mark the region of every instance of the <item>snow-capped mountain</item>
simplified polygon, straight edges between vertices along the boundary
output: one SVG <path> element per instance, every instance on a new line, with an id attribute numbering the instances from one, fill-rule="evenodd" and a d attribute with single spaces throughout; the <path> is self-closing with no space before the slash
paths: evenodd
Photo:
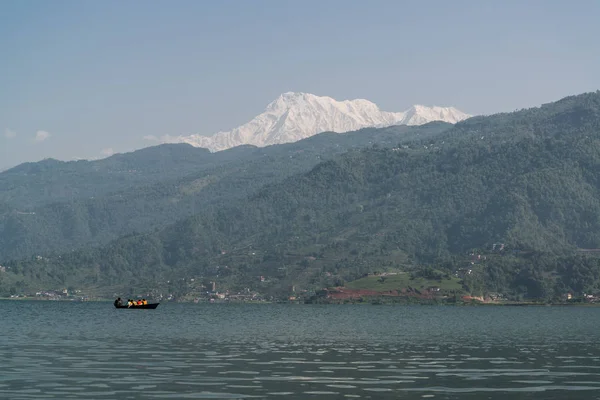
<path id="1" fill-rule="evenodd" d="M 164 142 L 182 142 L 216 151 L 246 144 L 262 147 L 269 145 L 293 142 L 327 131 L 341 133 L 368 127 L 384 127 L 394 125 L 419 125 L 434 121 L 441 121 L 455 123 L 471 116 L 451 107 L 430 107 L 416 105 L 403 112 L 391 112 L 381 111 L 375 103 L 362 99 L 339 101 L 332 98 L 305 93 L 288 92 L 281 95 L 267 106 L 265 111 L 246 124 L 227 132 L 219 132 L 211 136 L 194 135 L 173 137 L 169 136 L 163 138 Z"/>

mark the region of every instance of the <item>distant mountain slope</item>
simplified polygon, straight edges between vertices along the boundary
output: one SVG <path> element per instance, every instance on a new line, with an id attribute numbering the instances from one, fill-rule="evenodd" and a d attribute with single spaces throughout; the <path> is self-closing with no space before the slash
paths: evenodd
<path id="1" fill-rule="evenodd" d="M 587 264 L 589 275 L 580 275 L 582 266 L 559 258 L 578 247 L 600 248 L 600 96 L 599 92 L 581 95 L 539 108 L 463 122 L 439 135 L 392 148 L 373 147 L 348 152 L 320 163 L 310 170 L 262 187 L 243 199 L 207 207 L 200 213 L 150 234 L 123 237 L 100 249 L 90 249 L 63 254 L 61 258 L 5 263 L 25 279 L 56 282 L 61 285 L 149 285 L 153 281 L 192 276 L 211 277 L 238 289 L 252 284 L 258 275 L 267 275 L 272 285 L 286 286 L 297 282 L 318 287 L 332 275 L 350 279 L 383 267 L 398 267 L 460 256 L 477 249 L 490 249 L 493 243 L 502 243 L 516 252 L 543 252 L 549 255 L 542 262 L 518 264 L 518 268 L 504 270 L 503 257 L 498 257 L 494 271 L 481 273 L 490 280 L 485 285 L 513 291 L 516 295 L 533 296 L 550 291 L 561 293 L 576 287 L 580 290 L 600 290 L 597 261 Z"/>
<path id="2" fill-rule="evenodd" d="M 125 154 L 116 155 L 106 160 L 68 163 L 50 160 L 22 165 L 0 176 L 0 182 L 7 182 L 0 189 L 0 233 L 0 263 L 5 260 L 76 249 L 82 246 L 99 246 L 124 235 L 135 232 L 142 233 L 204 211 L 214 205 L 224 206 L 256 192 L 262 185 L 277 183 L 290 176 L 307 171 L 320 162 L 351 149 L 374 145 L 395 146 L 400 142 L 417 138 L 433 137 L 450 128 L 448 123 L 433 123 L 416 127 L 398 126 L 381 129 L 367 129 L 342 135 L 325 133 L 294 143 L 259 148 L 244 146 L 213 153 L 184 144 L 159 146 Z"/>
<path id="3" fill-rule="evenodd" d="M 245 144 L 249 144 L 260 147 L 276 144 L 294 142 L 322 132 L 334 132 L 339 133 L 358 130 L 367 127 L 383 127 L 395 125 L 419 125 L 435 121 L 455 123 L 471 116 L 451 107 L 428 107 L 417 104 L 404 112 L 386 112 L 379 109 L 376 104 L 363 99 L 339 101 L 332 98 L 305 93 L 288 92 L 283 94 L 267 106 L 266 110 L 249 122 L 228 132 L 220 132 L 212 136 L 193 135 L 164 138 L 169 142 L 182 142 L 216 151 Z"/>
<path id="4" fill-rule="evenodd" d="M 102 160 L 90 161 L 85 160 L 65 162 L 52 159 L 22 164 L 0 173 L 0 202 L 16 207 L 23 211 L 46 204 L 64 201 L 71 201 L 93 197 L 116 191 L 130 189 L 137 186 L 151 184 L 167 179 L 175 179 L 199 170 L 212 167 L 226 161 L 227 153 L 213 154 L 205 149 L 195 148 L 186 144 L 166 144 L 123 154 L 117 154 Z"/>

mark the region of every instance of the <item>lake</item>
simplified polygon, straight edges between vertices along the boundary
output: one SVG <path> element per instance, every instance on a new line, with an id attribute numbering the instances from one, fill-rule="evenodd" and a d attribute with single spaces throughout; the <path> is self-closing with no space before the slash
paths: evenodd
<path id="1" fill-rule="evenodd" d="M 5 399 L 310 399 L 507 399 L 600 399 L 600 307 L 447 307 L 439 306 L 181 304 L 163 303 L 155 310 L 117 310 L 108 302 L 0 301 L 0 398 Z"/>

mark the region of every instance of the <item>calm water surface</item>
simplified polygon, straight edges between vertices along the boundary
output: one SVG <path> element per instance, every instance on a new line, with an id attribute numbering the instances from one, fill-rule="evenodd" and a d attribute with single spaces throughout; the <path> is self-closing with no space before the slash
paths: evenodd
<path id="1" fill-rule="evenodd" d="M 600 399 L 600 308 L 570 307 L 448 307 L 273 305 L 161 304 L 157 310 L 117 310 L 109 303 L 85 303 L 0 301 L 0 399 L 278 399 L 347 399 Z"/>

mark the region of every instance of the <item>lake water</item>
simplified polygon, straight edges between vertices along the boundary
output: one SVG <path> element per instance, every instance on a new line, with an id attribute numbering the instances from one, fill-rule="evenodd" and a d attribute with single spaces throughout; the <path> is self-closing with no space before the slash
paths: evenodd
<path id="1" fill-rule="evenodd" d="M 211 399 L 215 398 L 314 399 L 600 399 L 600 307 L 474 307 L 310 305 L 161 304 L 156 310 L 117 310 L 109 303 L 77 303 L 21 301 L 0 301 L 0 399 Z"/>

